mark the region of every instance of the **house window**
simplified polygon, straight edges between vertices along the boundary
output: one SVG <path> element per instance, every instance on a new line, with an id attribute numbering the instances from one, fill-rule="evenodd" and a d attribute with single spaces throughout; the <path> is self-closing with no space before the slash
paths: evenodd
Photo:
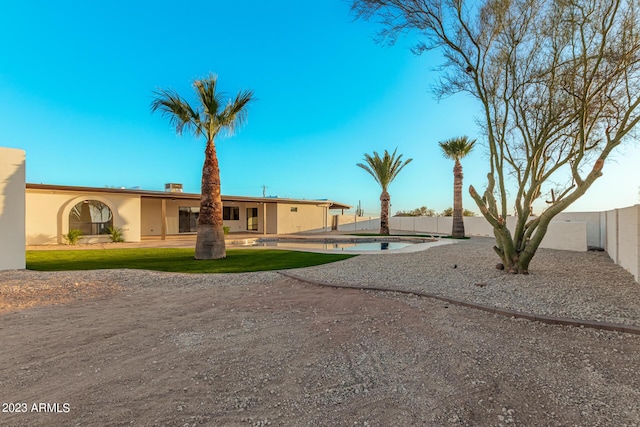
<path id="1" fill-rule="evenodd" d="M 199 213 L 199 207 L 179 207 L 179 233 L 196 232 Z"/>
<path id="2" fill-rule="evenodd" d="M 298 208 L 296 207 L 291 207 L 290 210 L 292 212 L 298 212 Z"/>
<path id="3" fill-rule="evenodd" d="M 113 225 L 113 217 L 111 209 L 105 204 L 96 200 L 84 200 L 73 207 L 70 212 L 69 217 L 69 230 L 78 229 L 85 235 L 92 235 L 109 234 L 109 230 Z"/>
<path id="4" fill-rule="evenodd" d="M 223 220 L 239 220 L 239 207 L 235 207 L 231 206 L 233 207 L 223 207 Z"/>

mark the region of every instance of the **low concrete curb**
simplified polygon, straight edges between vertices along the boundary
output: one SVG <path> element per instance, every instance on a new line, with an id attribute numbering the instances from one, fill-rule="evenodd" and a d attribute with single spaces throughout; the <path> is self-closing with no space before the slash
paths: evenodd
<path id="1" fill-rule="evenodd" d="M 640 335 L 640 327 L 614 323 L 547 316 L 499 308 L 492 306 L 480 304 L 418 291 L 412 291 L 404 289 L 380 287 L 374 287 L 354 286 L 342 284 L 337 284 L 308 279 L 285 271 L 278 271 L 278 273 L 286 277 L 302 282 L 326 287 L 350 289 L 378 291 L 383 292 L 393 292 L 430 298 L 456 305 L 475 309 L 503 316 L 531 320 L 553 325 L 563 325 L 588 328 L 601 330 L 622 332 L 631 334 Z"/>

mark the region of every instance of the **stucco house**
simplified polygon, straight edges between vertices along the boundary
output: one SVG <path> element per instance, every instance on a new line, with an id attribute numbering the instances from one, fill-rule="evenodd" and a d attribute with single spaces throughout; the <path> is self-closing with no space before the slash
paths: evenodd
<path id="1" fill-rule="evenodd" d="M 25 198 L 26 245 L 40 245 L 64 243 L 63 235 L 71 229 L 80 229 L 84 235 L 83 240 L 87 242 L 109 241 L 107 230 L 110 226 L 122 229 L 125 241 L 136 242 L 146 238 L 166 238 L 172 236 L 195 234 L 200 201 L 200 194 L 184 193 L 180 184 L 166 184 L 166 191 L 152 191 L 133 189 L 80 187 L 27 183 Z M 307 200 L 267 197 L 222 196 L 224 223 L 231 232 L 253 232 L 257 234 L 282 234 L 302 232 L 325 231 L 331 228 L 332 210 L 346 210 L 351 206 L 327 200 Z"/>

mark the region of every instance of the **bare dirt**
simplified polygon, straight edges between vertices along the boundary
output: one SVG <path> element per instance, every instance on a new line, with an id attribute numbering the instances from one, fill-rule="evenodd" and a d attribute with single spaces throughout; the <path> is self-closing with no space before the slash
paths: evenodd
<path id="1" fill-rule="evenodd" d="M 2 426 L 105 426 L 128 425 L 151 426 L 254 426 L 275 425 L 308 426 L 367 426 L 450 425 L 483 426 L 517 425 L 640 426 L 640 336 L 550 325 L 506 318 L 419 297 L 388 293 L 319 287 L 280 277 L 271 282 L 226 286 L 178 286 L 158 281 L 159 273 L 148 273 L 152 286 L 137 286 L 103 280 L 56 284 L 54 280 L 0 283 L 0 393 Z"/>

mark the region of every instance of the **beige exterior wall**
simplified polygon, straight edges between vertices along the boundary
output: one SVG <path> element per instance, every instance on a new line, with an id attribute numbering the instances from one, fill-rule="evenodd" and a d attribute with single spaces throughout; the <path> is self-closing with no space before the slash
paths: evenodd
<path id="1" fill-rule="evenodd" d="M 69 232 L 69 213 L 76 204 L 86 200 L 97 200 L 107 205 L 113 213 L 114 226 L 122 228 L 125 241 L 139 242 L 142 236 L 171 236 L 195 233 L 195 231 L 180 233 L 180 207 L 199 207 L 200 203 L 199 199 L 188 195 L 177 195 L 141 192 L 95 189 L 76 187 L 37 186 L 32 184 L 26 191 L 26 242 L 30 245 L 65 244 L 63 235 Z M 240 232 L 253 231 L 257 234 L 278 234 L 317 231 L 328 231 L 331 225 L 328 208 L 329 204 L 313 204 L 279 200 L 267 201 L 258 199 L 257 201 L 232 199 L 223 202 L 225 207 L 234 207 L 238 209 L 238 220 L 224 220 L 224 224 L 232 232 Z M 109 242 L 109 235 L 81 237 L 81 243 Z M 249 215 L 256 211 L 255 222 L 257 228 L 249 229 Z"/>
<path id="2" fill-rule="evenodd" d="M 141 232 L 143 236 L 162 236 L 163 217 L 162 208 L 163 200 L 154 198 L 142 198 L 141 209 Z M 200 204 L 198 200 L 180 199 L 170 200 L 172 199 L 164 199 L 166 220 L 165 225 L 165 235 L 175 235 L 179 234 L 179 207 L 199 207 Z"/>
<path id="3" fill-rule="evenodd" d="M 257 214 L 258 228 L 257 230 L 250 230 L 260 233 L 264 233 L 265 207 L 264 203 L 256 202 L 227 202 L 222 204 L 226 207 L 239 207 L 239 220 L 235 221 L 225 220 L 223 224 L 229 228 L 230 232 L 243 232 L 247 231 L 247 217 L 248 219 L 247 211 L 250 207 L 252 209 L 257 208 L 258 210 Z"/>
<path id="4" fill-rule="evenodd" d="M 162 221 L 161 212 L 161 199 L 142 198 L 141 201 L 141 236 L 160 236 L 161 234 Z"/>
<path id="5" fill-rule="evenodd" d="M 143 198 L 141 219 L 142 229 L 142 235 L 147 236 L 161 236 L 162 230 L 162 200 L 153 198 Z M 239 211 L 239 220 L 225 220 L 224 225 L 230 228 L 230 232 L 242 232 L 247 231 L 247 208 L 258 208 L 258 228 L 257 232 L 262 233 L 264 221 L 264 204 L 256 202 L 226 202 L 222 205 L 226 207 L 237 207 Z M 186 234 L 179 231 L 179 207 L 200 207 L 199 200 L 180 199 L 170 200 L 165 199 L 166 221 L 166 234 L 171 235 Z M 274 215 L 277 213 L 275 209 L 267 209 L 267 215 Z M 267 217 L 267 223 L 277 223 L 276 219 Z"/>
<path id="6" fill-rule="evenodd" d="M 199 202 L 195 201 L 188 200 L 169 200 L 165 199 L 166 209 L 166 234 L 171 235 L 179 234 L 179 207 L 181 206 L 190 207 L 195 206 L 199 206 Z"/>
<path id="7" fill-rule="evenodd" d="M 106 204 L 112 210 L 114 227 L 122 228 L 124 241 L 136 242 L 140 241 L 141 232 L 140 227 L 140 197 L 133 195 L 123 195 L 106 193 L 78 192 L 73 191 L 28 189 L 26 193 L 26 244 L 32 245 L 61 244 L 65 242 L 62 236 L 69 232 L 69 214 L 74 205 L 85 200 L 96 200 Z M 105 241 L 110 241 L 108 236 L 85 236 L 80 241 L 84 243 L 91 243 Z"/>
<path id="8" fill-rule="evenodd" d="M 268 203 L 264 206 L 266 206 L 266 213 L 267 219 L 266 228 L 267 226 L 266 233 L 269 234 L 278 234 L 278 220 L 277 213 L 278 209 L 276 203 Z"/>
<path id="9" fill-rule="evenodd" d="M 277 216 L 278 220 L 277 229 L 277 234 L 288 234 L 304 232 L 313 232 L 326 231 L 330 230 L 331 225 L 328 215 L 328 207 L 291 203 L 278 203 L 277 208 Z"/>
<path id="10" fill-rule="evenodd" d="M 26 158 L 23 150 L 0 147 L 0 270 L 17 269 L 24 269 L 26 265 L 25 254 L 25 182 Z"/>
<path id="11" fill-rule="evenodd" d="M 263 206 L 256 203 L 250 203 L 232 202 L 224 203 L 223 201 L 223 207 L 238 207 L 239 211 L 239 220 L 224 220 L 223 222 L 224 226 L 229 227 L 229 232 L 240 232 L 247 231 L 247 208 L 258 208 L 258 218 L 259 232 L 261 232 Z"/>

